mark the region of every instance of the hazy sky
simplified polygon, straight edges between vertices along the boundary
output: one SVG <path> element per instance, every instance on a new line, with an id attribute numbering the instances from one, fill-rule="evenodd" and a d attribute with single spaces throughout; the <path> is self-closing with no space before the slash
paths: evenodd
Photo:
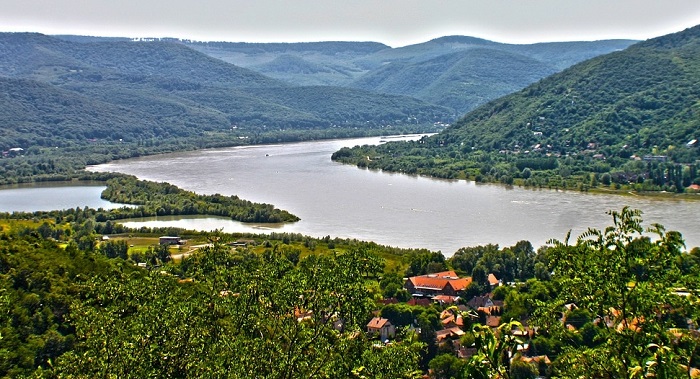
<path id="1" fill-rule="evenodd" d="M 614 38 L 646 39 L 678 31 L 700 24 L 700 0 L 295 0 L 202 0 L 198 1 L 180 0 L 0 0 L 0 31 L 29 31 L 50 34 L 70 34 L 135 37 L 171 37 L 204 40 L 260 42 L 341 41 L 378 41 L 395 47 L 421 42 L 444 35 L 466 35 L 484 38 L 500 42 L 525 43 L 546 41 L 587 40 Z"/>

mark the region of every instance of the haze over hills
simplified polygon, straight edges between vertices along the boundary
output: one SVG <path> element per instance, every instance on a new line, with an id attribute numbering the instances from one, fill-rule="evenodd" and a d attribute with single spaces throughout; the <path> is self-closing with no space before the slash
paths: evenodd
<path id="1" fill-rule="evenodd" d="M 334 157 L 339 160 L 386 170 L 425 174 L 451 178 L 468 177 L 477 180 L 513 183 L 514 178 L 521 178 L 525 184 L 539 186 L 595 185 L 603 174 L 607 174 L 603 181 L 626 185 L 637 184 L 640 188 L 669 190 L 680 192 L 691 183 L 700 180 L 696 163 L 700 155 L 697 141 L 700 133 L 700 25 L 681 32 L 638 43 L 622 51 L 600 56 L 573 66 L 514 93 L 492 101 L 469 113 L 439 134 L 415 143 L 395 143 L 368 149 L 344 150 Z M 375 157 L 370 163 L 364 160 L 365 156 Z"/>
<path id="2" fill-rule="evenodd" d="M 368 90 L 383 93 L 407 95 L 453 109 L 457 115 L 461 115 L 488 101 L 520 89 L 529 84 L 581 61 L 603 54 L 623 49 L 635 42 L 630 40 L 610 40 L 587 42 L 566 42 L 523 45 L 505 44 L 467 36 L 447 36 L 418 44 L 395 48 L 372 42 L 267 43 L 185 42 L 188 46 L 212 56 L 290 83 L 301 85 L 334 85 Z"/>
<path id="3" fill-rule="evenodd" d="M 527 149 L 539 144 L 543 146 L 551 145 L 550 151 L 573 152 L 585 150 L 592 143 L 608 155 L 626 155 L 651 153 L 654 147 L 660 152 L 679 148 L 698 136 L 700 129 L 699 105 L 700 97 L 700 26 L 680 32 L 638 43 L 625 50 L 598 57 L 576 65 L 560 73 L 551 76 L 518 92 L 496 100 L 468 114 L 438 137 L 448 143 L 460 143 L 479 149 Z"/>
<path id="4" fill-rule="evenodd" d="M 279 129 L 380 128 L 402 124 L 427 124 L 448 121 L 454 116 L 450 110 L 409 97 L 378 94 L 356 89 L 323 87 L 314 88 L 313 103 L 304 104 L 294 93 L 304 90 L 245 68 L 238 67 L 198 52 L 180 43 L 158 41 L 138 42 L 109 39 L 86 39 L 79 42 L 31 33 L 2 33 L 0 37 L 0 71 L 5 99 L 0 115 L 0 145 L 5 149 L 25 145 L 31 141 L 44 141 L 50 146 L 96 138 L 108 138 L 130 142 L 151 138 L 199 137 L 207 133 L 222 133 L 232 139 L 239 134 L 247 136 Z"/>

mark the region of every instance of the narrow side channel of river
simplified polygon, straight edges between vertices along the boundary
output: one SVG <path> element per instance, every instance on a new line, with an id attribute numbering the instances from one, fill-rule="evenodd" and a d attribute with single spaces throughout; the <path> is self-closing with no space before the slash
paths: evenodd
<path id="1" fill-rule="evenodd" d="M 40 183 L 0 186 L 0 212 L 29 212 L 59 210 L 84 207 L 110 209 L 122 207 L 124 204 L 113 203 L 100 198 L 101 192 L 106 188 L 104 184 L 99 182 L 91 183 L 82 182 L 75 184 L 60 182 L 46 182 Z"/>
<path id="2" fill-rule="evenodd" d="M 553 238 L 563 239 L 568 231 L 575 237 L 590 227 L 602 228 L 610 224 L 611 218 L 604 213 L 609 210 L 619 210 L 626 205 L 643 211 L 645 224 L 660 223 L 670 230 L 677 230 L 683 233 L 689 247 L 700 245 L 700 201 L 655 200 L 647 198 L 514 188 L 510 189 L 496 185 L 478 185 L 472 182 L 440 180 L 361 169 L 331 162 L 330 155 L 342 147 L 382 142 L 376 138 L 308 142 L 194 151 L 118 161 L 88 168 L 94 171 L 112 171 L 135 175 L 142 179 L 168 182 L 197 193 L 235 195 L 251 201 L 270 203 L 302 217 L 300 222 L 281 225 L 253 225 L 212 218 L 185 218 L 132 222 L 128 226 L 177 226 L 205 230 L 221 228 L 228 232 L 265 232 L 270 230 L 299 233 L 319 237 L 326 236 L 362 239 L 393 246 L 436 249 L 449 256 L 461 247 L 492 243 L 508 246 L 520 240 L 530 240 L 536 247 Z"/>

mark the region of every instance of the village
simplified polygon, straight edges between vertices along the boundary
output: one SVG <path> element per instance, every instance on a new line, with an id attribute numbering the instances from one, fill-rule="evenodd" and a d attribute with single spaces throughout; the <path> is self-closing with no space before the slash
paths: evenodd
<path id="1" fill-rule="evenodd" d="M 511 360 L 519 360 L 536 366 L 540 375 L 544 375 L 551 361 L 547 355 L 537 353 L 536 349 L 531 348 L 529 342 L 535 337 L 537 330 L 529 326 L 526 320 L 509 324 L 510 320 L 503 320 L 504 300 L 494 295 L 495 290 L 504 285 L 517 286 L 516 282 L 505 284 L 492 273 L 488 275 L 488 292 L 467 298 L 463 297 L 472 282 L 472 277 L 459 277 L 455 271 L 451 270 L 405 278 L 404 289 L 411 295 L 408 301 L 401 303 L 395 298 L 385 298 L 380 301 L 380 308 L 375 311 L 375 315 L 366 326 L 366 332 L 377 339 L 378 344 L 400 343 L 408 332 L 414 332 L 421 336 L 432 336 L 433 341 L 424 341 L 429 345 L 433 343 L 438 355 L 448 354 L 460 360 L 468 360 L 477 353 L 472 332 L 476 324 L 489 328 L 496 334 L 503 333 L 513 337 L 516 343 L 514 351 L 509 352 Z M 411 316 L 433 312 L 437 313 L 437 325 L 427 325 L 416 318 L 411 319 L 401 314 L 401 309 L 410 311 Z M 427 334 L 420 328 L 436 328 Z M 503 325 L 511 325 L 512 329 L 504 330 Z M 576 305 L 569 305 L 570 311 Z M 569 323 L 566 327 L 574 329 Z M 564 317 L 561 322 L 567 322 Z M 431 377 L 441 377 L 439 374 Z"/>

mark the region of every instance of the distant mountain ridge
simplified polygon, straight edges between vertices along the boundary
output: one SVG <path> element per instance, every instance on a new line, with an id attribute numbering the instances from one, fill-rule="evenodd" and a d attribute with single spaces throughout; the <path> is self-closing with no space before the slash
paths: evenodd
<path id="1" fill-rule="evenodd" d="M 593 144 L 610 155 L 621 153 L 624 147 L 632 153 L 650 153 L 655 146 L 660 150 L 674 149 L 697 137 L 700 132 L 699 104 L 700 96 L 700 25 L 680 32 L 638 43 L 625 50 L 598 57 L 578 64 L 515 93 L 496 100 L 468 114 L 445 131 L 440 138 L 486 149 L 511 149 L 517 145 L 524 148 L 536 145 L 551 145 L 554 151 L 580 151 Z"/>
<path id="2" fill-rule="evenodd" d="M 637 41 L 627 40 L 611 40 L 587 42 L 564 42 L 523 45 L 505 44 L 468 36 L 445 36 L 422 43 L 395 48 L 373 42 L 265 43 L 191 42 L 183 41 L 187 46 L 217 58 L 295 85 L 330 85 L 361 89 L 382 93 L 406 95 L 453 109 L 456 115 L 461 115 L 488 101 L 520 89 L 527 85 L 581 61 L 603 54 L 623 49 Z M 464 86 L 463 78 L 468 78 L 468 85 Z M 435 79 L 433 83 L 427 83 L 429 78 Z M 454 59 L 457 54 L 463 59 Z"/>
<path id="3" fill-rule="evenodd" d="M 337 160 L 378 169 L 430 175 L 448 178 L 469 178 L 478 181 L 496 181 L 512 185 L 517 178 L 521 184 L 542 187 L 583 189 L 599 184 L 625 186 L 630 189 L 681 192 L 692 183 L 699 183 L 700 137 L 700 25 L 680 32 L 637 43 L 626 49 L 587 60 L 477 108 L 438 134 L 414 143 L 394 143 L 376 147 L 340 151 L 334 155 Z M 367 163 L 366 156 L 375 157 Z"/>
<path id="4" fill-rule="evenodd" d="M 292 94 L 308 91 L 248 69 L 236 66 L 196 51 L 181 43 L 166 41 L 143 42 L 114 39 L 77 38 L 80 42 L 32 33 L 0 33 L 0 78 L 7 89 L 0 115 L 0 145 L 3 149 L 26 146 L 34 140 L 54 146 L 96 138 L 111 141 L 133 142 L 151 138 L 197 138 L 212 133 L 232 138 L 262 134 L 272 130 L 295 130 L 341 128 L 381 128 L 404 124 L 447 122 L 453 116 L 450 110 L 409 97 L 379 94 L 357 89 L 324 87 L 314 87 L 313 103 L 305 104 Z"/>
<path id="5" fill-rule="evenodd" d="M 374 92 L 409 96 L 452 109 L 455 117 L 462 115 L 482 104 L 515 91 L 574 64 L 596 56 L 624 49 L 637 40 L 614 40 L 542 43 L 520 45 L 501 43 L 474 37 L 454 35 L 437 38 L 423 43 L 394 48 L 375 42 L 341 42 L 337 41 L 290 43 L 203 42 L 165 38 L 158 40 L 179 43 L 218 59 L 249 69 L 292 85 L 333 86 L 362 89 Z M 59 36 L 64 39 L 86 43 L 99 41 L 99 37 Z M 462 59 L 454 59 L 454 55 L 460 55 Z M 429 77 L 433 82 L 427 83 Z M 115 41 L 111 38 L 104 41 Z"/>

